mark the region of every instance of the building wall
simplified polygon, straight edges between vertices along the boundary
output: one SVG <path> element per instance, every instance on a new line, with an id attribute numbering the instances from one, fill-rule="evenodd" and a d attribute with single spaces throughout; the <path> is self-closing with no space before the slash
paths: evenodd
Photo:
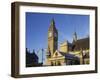
<path id="1" fill-rule="evenodd" d="M 60 47 L 60 51 L 63 52 L 67 53 L 68 51 L 68 46 L 67 42 L 65 42 L 61 44 Z"/>
<path id="2" fill-rule="evenodd" d="M 80 64 L 88 64 L 90 63 L 90 58 L 88 57 L 89 58 L 84 58 L 84 63 L 83 62 L 83 58 L 84 54 L 83 54 L 82 50 L 77 50 L 79 51 L 71 51 L 71 53 L 72 53 L 80 58 Z M 85 49 L 84 51 L 85 51 L 88 56 L 90 54 L 89 49 Z"/>
<path id="3" fill-rule="evenodd" d="M 47 61 L 47 65 L 49 66 L 54 66 L 65 65 L 65 57 L 61 56 L 63 57 L 59 57 L 55 58 L 56 57 L 48 58 Z M 52 65 L 52 64 L 53 64 L 54 65 Z"/>

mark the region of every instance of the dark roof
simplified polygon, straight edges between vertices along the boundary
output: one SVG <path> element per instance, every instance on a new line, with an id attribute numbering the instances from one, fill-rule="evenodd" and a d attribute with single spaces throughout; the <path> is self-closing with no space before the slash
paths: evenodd
<path id="1" fill-rule="evenodd" d="M 61 52 L 58 52 L 62 55 L 65 56 L 66 59 L 80 59 L 78 57 L 73 54 Z"/>
<path id="2" fill-rule="evenodd" d="M 81 39 L 80 39 L 75 42 L 72 43 L 74 47 L 74 50 L 78 50 L 83 49 L 84 50 L 85 49 L 89 49 L 89 37 Z"/>
<path id="3" fill-rule="evenodd" d="M 68 50 L 71 51 L 72 51 L 73 44 L 68 42 Z"/>
<path id="4" fill-rule="evenodd" d="M 68 46 L 71 47 L 72 47 L 72 43 L 68 42 Z"/>

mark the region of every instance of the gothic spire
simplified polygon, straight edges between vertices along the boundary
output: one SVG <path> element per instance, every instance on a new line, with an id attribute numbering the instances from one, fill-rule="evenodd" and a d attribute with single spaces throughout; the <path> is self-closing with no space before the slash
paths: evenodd
<path id="1" fill-rule="evenodd" d="M 74 32 L 73 37 L 73 41 L 76 42 L 77 40 L 77 34 L 78 33 Z"/>
<path id="2" fill-rule="evenodd" d="M 49 30 L 53 30 L 51 31 L 57 30 L 55 26 L 55 22 L 53 17 L 50 24 Z"/>
<path id="3" fill-rule="evenodd" d="M 51 26 L 55 27 L 55 22 L 53 17 L 51 21 Z"/>

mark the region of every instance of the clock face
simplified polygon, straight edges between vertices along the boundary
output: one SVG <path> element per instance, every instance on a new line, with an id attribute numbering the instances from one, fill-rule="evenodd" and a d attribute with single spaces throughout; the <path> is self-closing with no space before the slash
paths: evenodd
<path id="1" fill-rule="evenodd" d="M 49 32 L 49 37 L 53 36 L 52 35 L 52 32 Z"/>

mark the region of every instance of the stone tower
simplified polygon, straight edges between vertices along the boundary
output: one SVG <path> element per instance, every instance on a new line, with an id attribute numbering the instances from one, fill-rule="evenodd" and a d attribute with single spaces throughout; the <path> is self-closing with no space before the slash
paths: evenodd
<path id="1" fill-rule="evenodd" d="M 54 19 L 52 19 L 50 25 L 49 29 L 48 30 L 48 46 L 47 50 L 48 54 L 47 52 L 47 58 L 53 57 L 52 56 L 57 49 L 58 47 L 58 32 L 55 26 L 55 22 Z"/>

